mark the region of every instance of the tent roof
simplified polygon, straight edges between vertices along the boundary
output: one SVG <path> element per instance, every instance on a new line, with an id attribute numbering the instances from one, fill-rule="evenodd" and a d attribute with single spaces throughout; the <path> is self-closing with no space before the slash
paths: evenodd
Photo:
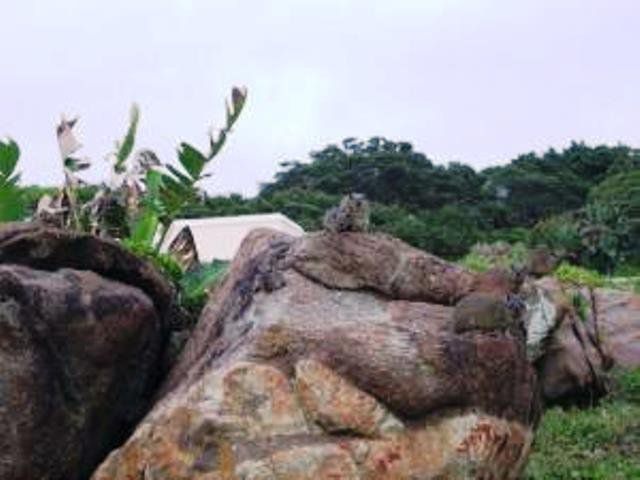
<path id="1" fill-rule="evenodd" d="M 259 214 L 191 219 L 175 219 L 170 226 L 162 246 L 162 251 L 166 251 L 170 243 L 185 226 L 189 226 L 192 232 L 201 261 L 209 262 L 215 259 L 224 260 L 232 260 L 242 241 L 249 232 L 257 228 L 271 228 L 295 236 L 300 236 L 305 232 L 299 225 L 281 213 L 271 213 L 267 214 Z"/>

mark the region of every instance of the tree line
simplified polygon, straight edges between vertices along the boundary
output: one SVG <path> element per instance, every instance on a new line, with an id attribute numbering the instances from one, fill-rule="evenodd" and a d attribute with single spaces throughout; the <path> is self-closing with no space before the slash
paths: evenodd
<path id="1" fill-rule="evenodd" d="M 236 195 L 206 198 L 201 204 L 191 206 L 183 213 L 191 217 L 244 214 L 279 210 L 309 230 L 320 229 L 323 212 L 338 201 L 347 192 L 363 192 L 372 203 L 372 223 L 375 229 L 397 236 L 413 245 L 450 259 L 461 257 L 477 242 L 521 242 L 533 246 L 544 245 L 571 261 L 608 273 L 623 262 L 636 262 L 640 256 L 639 234 L 640 206 L 640 151 L 624 145 L 594 147 L 574 142 L 561 151 L 550 149 L 542 154 L 530 153 L 521 155 L 504 165 L 478 170 L 459 162 L 439 166 L 407 142 L 394 142 L 378 136 L 365 141 L 348 138 L 339 145 L 330 145 L 320 150 L 311 152 L 309 161 L 293 160 L 283 161 L 273 181 L 263 184 L 258 195 L 252 199 Z"/>

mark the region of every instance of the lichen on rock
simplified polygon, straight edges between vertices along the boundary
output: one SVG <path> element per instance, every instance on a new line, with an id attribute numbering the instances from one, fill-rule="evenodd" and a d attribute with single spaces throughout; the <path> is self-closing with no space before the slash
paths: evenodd
<path id="1" fill-rule="evenodd" d="M 319 479 L 518 478 L 527 457 L 539 411 L 535 373 L 527 361 L 524 340 L 503 328 L 471 329 L 456 333 L 453 323 L 454 305 L 475 291 L 505 293 L 510 287 L 499 278 L 482 278 L 384 235 L 359 233 L 318 233 L 297 239 L 260 229 L 246 238 L 223 284 L 215 292 L 178 361 L 160 391 L 156 405 L 126 443 L 111 454 L 94 474 L 94 480 L 139 478 L 206 479 Z"/>

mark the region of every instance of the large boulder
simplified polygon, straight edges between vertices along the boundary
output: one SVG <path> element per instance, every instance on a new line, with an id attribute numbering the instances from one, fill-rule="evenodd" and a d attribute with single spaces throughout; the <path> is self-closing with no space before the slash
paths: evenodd
<path id="1" fill-rule="evenodd" d="M 93 480 L 122 480 L 134 478 L 213 480 L 218 479 L 307 479 L 518 478 L 528 454 L 539 412 L 535 373 L 526 358 L 524 340 L 503 326 L 475 328 L 454 331 L 452 305 L 481 291 L 484 301 L 492 292 L 501 299 L 505 285 L 498 277 L 480 279 L 466 271 L 384 235 L 318 233 L 298 239 L 261 229 L 246 238 L 223 283 L 211 299 L 177 363 L 160 392 L 156 405 L 122 447 L 114 451 L 94 473 Z"/>
<path id="2" fill-rule="evenodd" d="M 539 374 L 543 398 L 548 404 L 591 403 L 608 392 L 608 370 L 614 366 L 629 368 L 640 368 L 640 296 L 629 292 L 601 289 L 593 289 L 562 284 L 552 277 L 545 277 L 535 282 L 529 283 L 524 290 L 527 294 L 527 311 L 525 318 L 528 333 L 527 342 L 529 358 L 536 366 Z"/>
<path id="3" fill-rule="evenodd" d="M 595 307 L 594 318 L 597 318 L 599 333 L 608 354 L 617 365 L 624 368 L 640 368 L 640 295 L 631 292 L 606 289 L 596 289 L 594 293 L 594 303 Z"/>
<path id="4" fill-rule="evenodd" d="M 163 313 L 171 308 L 172 289 L 149 265 L 112 243 L 93 237 L 25 224 L 4 226 L 0 231 L 0 423 L 4 428 L 0 443 L 0 479 L 16 479 L 73 480 L 87 478 L 108 452 L 124 440 L 147 410 L 160 378 L 159 365 L 167 334 L 167 318 Z"/>

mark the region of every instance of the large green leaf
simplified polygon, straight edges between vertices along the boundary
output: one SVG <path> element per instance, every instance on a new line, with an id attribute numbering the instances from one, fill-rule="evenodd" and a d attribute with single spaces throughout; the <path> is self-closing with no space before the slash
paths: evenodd
<path id="1" fill-rule="evenodd" d="M 143 244 L 147 246 L 151 246 L 153 242 L 159 223 L 159 216 L 151 207 L 145 207 L 135 222 L 132 229 L 131 238 L 132 241 Z"/>
<path id="2" fill-rule="evenodd" d="M 207 161 L 207 158 L 198 150 L 186 142 L 182 142 L 178 150 L 178 155 L 180 162 L 185 169 L 194 180 L 198 180 Z"/>
<path id="3" fill-rule="evenodd" d="M 222 130 L 218 133 L 218 136 L 216 139 L 212 133 L 210 139 L 210 149 L 209 158 L 210 160 L 216 156 L 224 145 L 226 141 L 227 135 L 226 131 Z"/>
<path id="4" fill-rule="evenodd" d="M 117 173 L 122 173 L 125 169 L 125 162 L 131 153 L 133 149 L 135 141 L 135 137 L 139 120 L 139 109 L 138 105 L 134 103 L 131 108 L 130 115 L 130 121 L 128 130 L 121 144 L 119 144 L 116 154 L 116 161 L 114 168 Z"/>
<path id="5" fill-rule="evenodd" d="M 227 103 L 226 107 L 227 119 L 227 130 L 230 129 L 237 120 L 244 107 L 246 100 L 247 96 L 247 92 L 245 88 L 233 87 L 231 97 L 231 104 Z"/>
<path id="6" fill-rule="evenodd" d="M 156 170 L 150 169 L 146 174 L 145 180 L 145 184 L 147 188 L 147 196 L 152 198 L 158 196 L 161 188 L 163 185 L 164 175 L 160 172 Z"/>
<path id="7" fill-rule="evenodd" d="M 131 235 L 130 239 L 134 242 L 150 246 L 152 245 L 160 222 L 160 218 L 164 213 L 165 208 L 161 198 L 161 190 L 163 186 L 163 174 L 156 170 L 150 169 L 146 174 L 145 181 L 146 191 L 143 199 L 141 211 L 131 227 Z"/>
<path id="8" fill-rule="evenodd" d="M 25 204 L 23 195 L 20 189 L 11 185 L 0 186 L 0 222 L 5 222 L 21 220 L 25 217 Z"/>
<path id="9" fill-rule="evenodd" d="M 0 141 L 0 184 L 9 179 L 15 170 L 20 154 L 19 148 L 16 142 L 10 139 L 6 142 Z"/>
<path id="10" fill-rule="evenodd" d="M 84 159 L 80 159 L 72 157 L 68 157 L 64 159 L 64 167 L 70 171 L 75 173 L 90 168 L 91 165 L 89 161 Z"/>
<path id="11" fill-rule="evenodd" d="M 181 172 L 176 168 L 169 164 L 167 164 L 166 167 L 169 171 L 175 178 L 177 180 L 182 184 L 188 187 L 192 186 L 193 184 L 193 180 L 188 177 Z"/>

